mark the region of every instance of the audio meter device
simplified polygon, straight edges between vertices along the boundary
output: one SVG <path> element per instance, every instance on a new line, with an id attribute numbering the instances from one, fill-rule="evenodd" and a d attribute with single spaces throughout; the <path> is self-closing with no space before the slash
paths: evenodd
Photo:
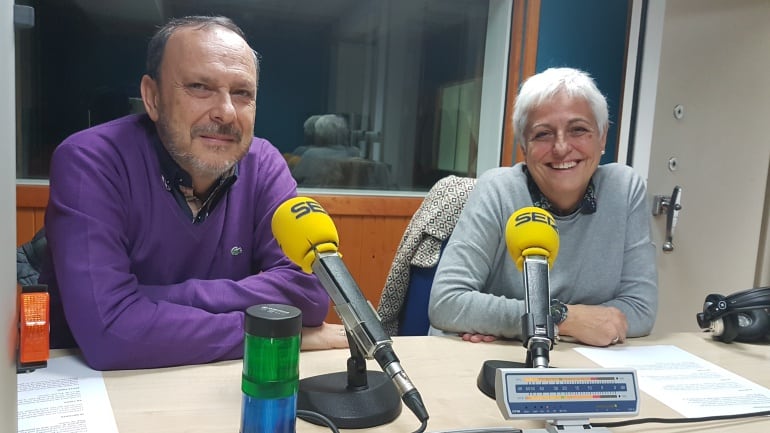
<path id="1" fill-rule="evenodd" d="M 496 371 L 495 382 L 495 396 L 499 408 L 506 419 L 541 419 L 546 421 L 546 429 L 523 430 L 528 432 L 568 433 L 572 431 L 585 431 L 586 426 L 590 425 L 588 419 L 594 417 L 615 417 L 619 418 L 636 416 L 639 411 L 639 397 L 637 377 L 635 369 L 599 369 L 541 368 L 501 368 Z M 592 432 L 609 432 L 606 428 L 593 427 Z"/>

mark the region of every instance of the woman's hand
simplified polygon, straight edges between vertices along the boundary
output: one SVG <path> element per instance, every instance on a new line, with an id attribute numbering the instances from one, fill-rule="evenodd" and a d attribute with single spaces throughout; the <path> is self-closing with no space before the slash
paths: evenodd
<path id="1" fill-rule="evenodd" d="M 460 335 L 464 341 L 469 341 L 474 343 L 483 342 L 494 342 L 497 338 L 496 336 L 480 334 L 470 333 L 462 333 Z"/>
<path id="2" fill-rule="evenodd" d="M 345 330 L 343 325 L 326 323 L 328 322 L 323 322 L 319 327 L 302 327 L 301 348 L 299 348 L 303 351 L 333 349 L 344 348 L 348 348 L 348 342 Z"/>
<path id="3" fill-rule="evenodd" d="M 568 305 L 568 315 L 566 320 L 558 326 L 560 335 L 570 336 L 582 343 L 594 346 L 607 346 L 625 341 L 628 328 L 626 317 L 619 309 L 613 307 L 586 305 Z"/>

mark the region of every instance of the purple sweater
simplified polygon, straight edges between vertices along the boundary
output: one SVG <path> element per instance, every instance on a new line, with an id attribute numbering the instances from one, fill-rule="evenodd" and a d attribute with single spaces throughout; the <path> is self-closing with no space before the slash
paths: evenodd
<path id="1" fill-rule="evenodd" d="M 129 116 L 74 134 L 57 147 L 52 158 L 50 176 L 50 198 L 45 219 L 51 261 L 41 274 L 41 283 L 48 284 L 52 294 L 52 345 L 64 322 L 55 305 L 60 298 L 67 323 L 89 366 L 100 370 L 146 368 L 199 363 L 242 357 L 244 311 L 248 306 L 264 303 L 288 303 L 302 309 L 304 326 L 319 326 L 327 314 L 330 299 L 314 275 L 305 274 L 285 257 L 271 234 L 271 219 L 276 206 L 296 195 L 296 185 L 281 154 L 267 140 L 255 138 L 247 155 L 238 164 L 238 178 L 203 222 L 194 225 L 164 184 L 153 140 L 157 140 L 156 128 L 146 115 Z"/>

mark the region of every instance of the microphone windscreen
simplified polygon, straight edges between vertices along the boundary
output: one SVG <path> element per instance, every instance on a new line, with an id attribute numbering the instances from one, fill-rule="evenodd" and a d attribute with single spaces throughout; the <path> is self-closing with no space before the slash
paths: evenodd
<path id="1" fill-rule="evenodd" d="M 506 243 L 509 253 L 521 272 L 523 265 L 524 257 L 532 255 L 546 256 L 550 267 L 556 259 L 559 247 L 559 240 L 558 229 L 554 219 L 550 213 L 538 207 L 524 207 L 513 213 L 507 222 L 505 232 Z"/>
<path id="2" fill-rule="evenodd" d="M 271 225 L 273 234 L 284 254 L 293 262 L 302 268 L 304 272 L 311 273 L 316 254 L 320 252 L 337 252 L 339 243 L 338 232 L 331 218 L 323 207 L 315 200 L 305 197 L 295 197 L 284 202 L 276 210 L 272 218 Z"/>

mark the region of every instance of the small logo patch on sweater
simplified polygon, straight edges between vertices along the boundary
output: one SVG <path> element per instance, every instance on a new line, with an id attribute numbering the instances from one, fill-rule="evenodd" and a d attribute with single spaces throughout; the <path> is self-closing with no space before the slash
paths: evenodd
<path id="1" fill-rule="evenodd" d="M 240 255 L 243 251 L 241 247 L 239 246 L 233 246 L 230 251 L 232 256 L 236 256 Z"/>

